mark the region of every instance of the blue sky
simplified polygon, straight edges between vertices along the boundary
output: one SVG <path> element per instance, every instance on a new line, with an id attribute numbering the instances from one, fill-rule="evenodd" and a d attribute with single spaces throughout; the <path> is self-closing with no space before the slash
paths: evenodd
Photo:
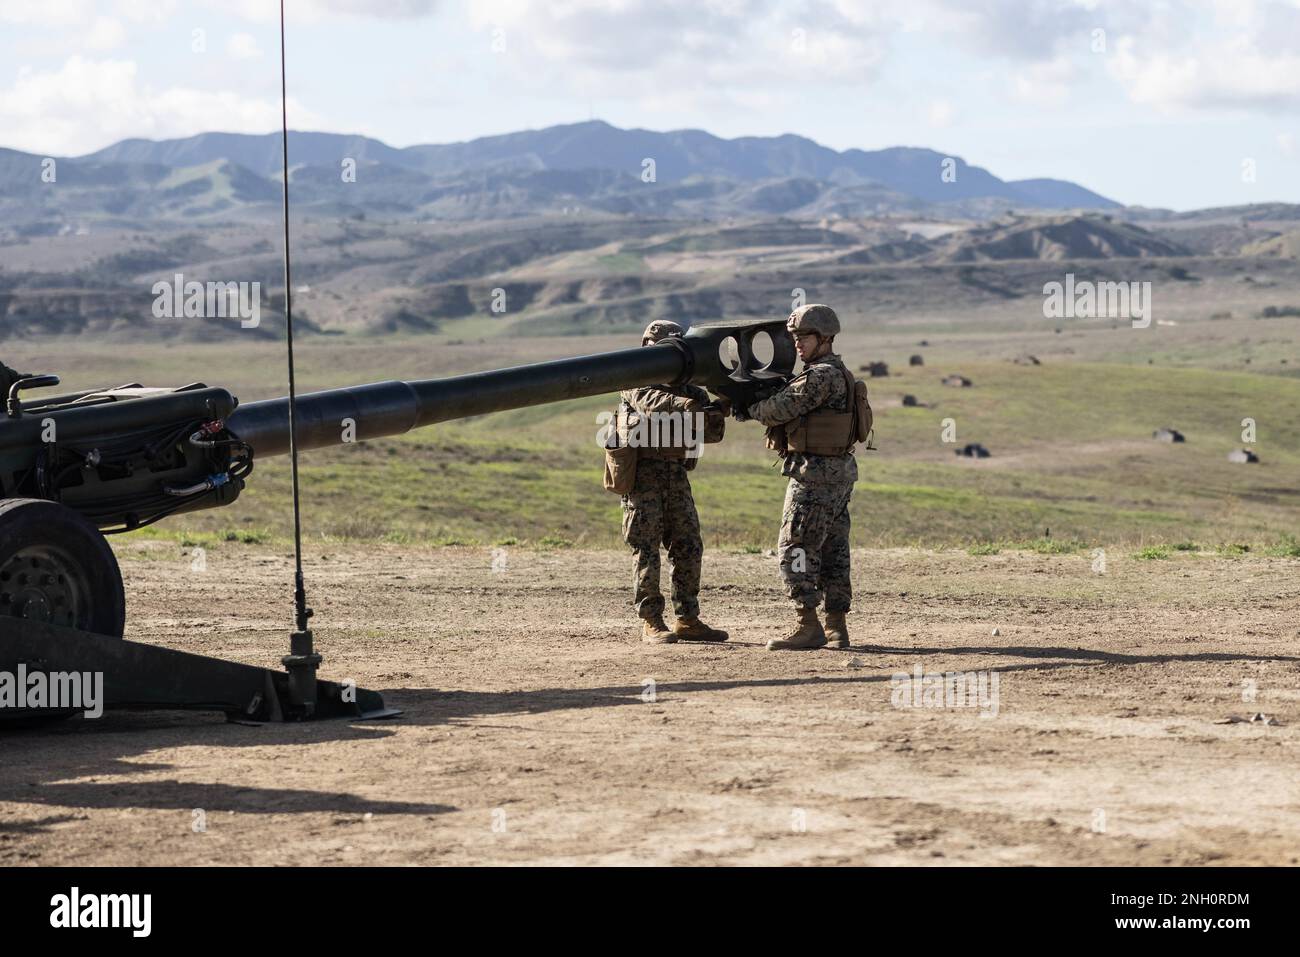
<path id="1" fill-rule="evenodd" d="M 1196 2 L 1177 0 L 984 0 L 475 0 L 289 0 L 289 81 L 293 127 L 369 134 L 397 146 L 446 141 L 594 118 L 653 129 L 700 128 L 722 136 L 797 133 L 838 149 L 916 145 L 960 156 L 1007 179 L 1047 176 L 1073 180 L 1122 202 L 1179 209 L 1273 200 L 1300 202 L 1300 0 Z M 278 39 L 274 0 L 0 0 L 0 145 L 51 155 L 77 155 L 130 136 L 162 138 L 210 130 L 266 132 L 278 126 Z"/>

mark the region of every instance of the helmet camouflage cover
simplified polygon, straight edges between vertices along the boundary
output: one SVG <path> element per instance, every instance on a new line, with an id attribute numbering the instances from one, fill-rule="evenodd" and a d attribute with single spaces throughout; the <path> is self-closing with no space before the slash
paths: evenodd
<path id="1" fill-rule="evenodd" d="M 790 333 L 815 333 L 825 338 L 832 337 L 840 332 L 840 323 L 836 314 L 832 308 L 824 304 L 808 304 L 797 309 L 789 315 L 786 325 Z"/>
<path id="2" fill-rule="evenodd" d="M 675 322 L 664 320 L 654 320 L 643 331 L 642 345 L 656 343 L 666 338 L 673 337 L 680 338 L 685 335 L 683 328 Z"/>

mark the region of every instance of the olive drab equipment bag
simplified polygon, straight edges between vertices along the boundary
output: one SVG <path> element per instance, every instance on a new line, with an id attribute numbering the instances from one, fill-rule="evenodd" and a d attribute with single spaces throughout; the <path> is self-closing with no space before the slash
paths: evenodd
<path id="1" fill-rule="evenodd" d="M 625 402 L 620 402 L 605 438 L 605 468 L 603 485 L 606 490 L 619 495 L 626 495 L 632 492 L 635 482 L 639 449 L 627 443 L 627 413 L 630 409 Z"/>
<path id="2" fill-rule="evenodd" d="M 866 382 L 860 379 L 854 379 L 845 371 L 852 385 L 850 392 L 850 403 L 855 415 L 854 424 L 854 437 L 857 443 L 863 443 L 867 450 L 876 450 L 873 441 L 873 429 L 874 417 L 868 399 L 868 394 Z"/>

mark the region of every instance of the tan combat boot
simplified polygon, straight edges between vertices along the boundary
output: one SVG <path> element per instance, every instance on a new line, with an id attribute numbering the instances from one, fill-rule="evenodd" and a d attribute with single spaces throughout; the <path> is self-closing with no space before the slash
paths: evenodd
<path id="1" fill-rule="evenodd" d="M 824 629 L 829 643 L 840 649 L 849 649 L 850 641 L 847 625 L 845 612 L 827 612 L 825 619 L 825 625 Z"/>
<path id="2" fill-rule="evenodd" d="M 666 644 L 677 643 L 678 636 L 668 629 L 662 614 L 644 619 L 642 633 L 642 642 L 654 644 Z"/>
<path id="3" fill-rule="evenodd" d="M 784 639 L 771 639 L 766 646 L 767 650 L 792 650 L 815 649 L 823 647 L 826 643 L 827 638 L 814 607 L 802 607 L 798 609 L 799 626 Z"/>
<path id="4" fill-rule="evenodd" d="M 684 641 L 715 642 L 726 642 L 729 636 L 727 632 L 706 626 L 698 617 L 677 618 L 673 630 L 678 639 Z"/>

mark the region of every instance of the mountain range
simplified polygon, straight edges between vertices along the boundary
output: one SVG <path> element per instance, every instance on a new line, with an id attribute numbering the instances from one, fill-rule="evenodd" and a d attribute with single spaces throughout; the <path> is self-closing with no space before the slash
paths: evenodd
<path id="1" fill-rule="evenodd" d="M 986 218 L 1009 210 L 1106 210 L 1120 205 L 1073 182 L 1047 178 L 1005 181 L 982 168 L 934 150 L 910 147 L 837 151 L 795 135 L 725 139 L 697 130 L 655 132 L 593 121 L 445 144 L 396 148 L 366 136 L 290 131 L 291 197 L 296 212 L 308 216 L 454 220 L 571 213 L 711 218 L 781 215 L 797 217 L 937 214 Z M 0 149 L 0 216 L 12 228 L 42 231 L 93 221 L 140 226 L 154 219 L 224 219 L 275 213 L 280 201 L 281 135 L 256 135 L 213 132 L 172 140 L 128 139 L 84 156 L 55 159 L 55 181 L 41 175 L 49 164 L 36 154 Z"/>

